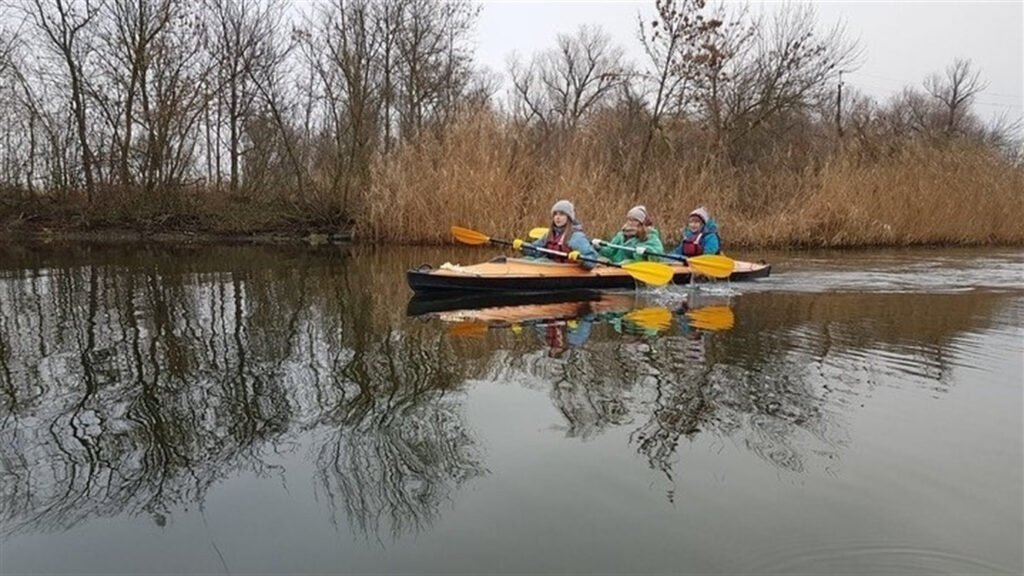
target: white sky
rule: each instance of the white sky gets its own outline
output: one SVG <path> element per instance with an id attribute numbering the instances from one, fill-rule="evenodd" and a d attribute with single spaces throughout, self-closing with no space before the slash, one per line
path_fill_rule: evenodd
<path id="1" fill-rule="evenodd" d="M 861 68 L 843 77 L 845 82 L 881 100 L 909 85 L 920 87 L 926 75 L 941 71 L 957 57 L 969 58 L 989 85 L 974 102 L 979 115 L 990 118 L 1004 112 L 1014 119 L 1024 116 L 1024 4 L 1021 0 L 940 2 L 936 1 L 821 1 L 813 2 L 821 30 L 826 30 L 839 21 L 845 22 L 848 37 L 859 40 L 862 51 Z M 582 24 L 597 24 L 604 28 L 635 62 L 642 59 L 637 33 L 637 13 L 645 15 L 648 21 L 655 12 L 655 0 L 477 0 L 483 5 L 477 28 L 477 62 L 504 74 L 508 56 L 516 50 L 525 58 L 538 50 L 552 47 L 558 33 L 573 33 Z"/>

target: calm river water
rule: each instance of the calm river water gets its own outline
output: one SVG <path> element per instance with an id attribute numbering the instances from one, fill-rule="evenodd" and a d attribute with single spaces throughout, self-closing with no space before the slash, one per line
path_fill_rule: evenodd
<path id="1" fill-rule="evenodd" d="M 23 573 L 1013 573 L 1024 572 L 1022 397 L 1024 370 L 1024 253 L 1019 249 L 750 254 L 773 262 L 773 277 L 764 281 L 572 297 L 571 301 L 489 302 L 502 308 L 452 310 L 454 305 L 412 300 L 402 273 L 414 264 L 486 260 L 488 249 L 393 249 L 269 247 L 7 247 L 0 256 L 0 573 Z"/>

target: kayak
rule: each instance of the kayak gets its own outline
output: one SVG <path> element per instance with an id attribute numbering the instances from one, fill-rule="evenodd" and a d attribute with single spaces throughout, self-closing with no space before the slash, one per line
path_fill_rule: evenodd
<path id="1" fill-rule="evenodd" d="M 639 308 L 636 294 L 592 291 L 564 291 L 532 294 L 489 292 L 476 292 L 448 297 L 418 294 L 414 295 L 407 308 L 407 315 L 437 319 L 449 325 L 449 332 L 454 335 L 480 335 L 494 329 L 510 328 L 514 331 L 527 326 L 571 326 L 585 322 L 591 324 L 608 323 L 618 326 L 615 330 L 633 333 L 638 330 L 648 335 L 666 331 L 676 322 L 682 322 L 692 328 L 709 331 L 730 330 L 734 324 L 734 316 L 727 299 L 702 298 L 691 304 L 692 294 L 673 310 L 662 306 L 648 306 Z"/>
<path id="2" fill-rule="evenodd" d="M 635 298 L 629 294 L 604 294 L 597 299 L 554 303 L 523 304 L 480 308 L 466 308 L 439 312 L 434 315 L 444 322 L 476 322 L 499 326 L 516 324 L 525 325 L 574 320 L 590 316 L 608 313 L 626 314 L 635 307 Z"/>
<path id="3" fill-rule="evenodd" d="M 561 263 L 542 259 L 536 260 L 500 257 L 487 262 L 464 266 L 446 263 L 438 268 L 425 265 L 407 271 L 407 280 L 411 289 L 417 293 L 468 291 L 485 292 L 541 292 L 550 291 L 632 289 L 639 284 L 627 270 L 605 266 L 599 266 L 591 270 L 586 270 L 574 263 Z M 756 263 L 737 261 L 728 280 L 743 281 L 769 277 L 772 266 L 764 262 Z M 693 279 L 701 281 L 706 278 L 698 273 L 695 277 L 692 269 L 683 264 L 671 264 L 673 284 L 687 284 Z"/>

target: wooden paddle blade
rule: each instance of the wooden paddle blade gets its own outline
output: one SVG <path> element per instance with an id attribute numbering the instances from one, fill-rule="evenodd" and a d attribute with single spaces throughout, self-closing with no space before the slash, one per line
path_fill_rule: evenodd
<path id="1" fill-rule="evenodd" d="M 460 242 L 471 245 L 479 245 L 488 243 L 490 239 L 489 237 L 477 231 L 457 226 L 451 226 L 450 231 L 453 237 Z"/>
<path id="2" fill-rule="evenodd" d="M 643 261 L 645 262 L 635 262 L 622 265 L 621 268 L 626 271 L 634 278 L 646 284 L 654 286 L 662 286 L 671 282 L 674 272 L 669 266 L 660 263 Z"/>
<path id="3" fill-rule="evenodd" d="M 729 277 L 733 272 L 735 263 L 732 259 L 725 256 L 717 255 L 702 255 L 687 258 L 688 266 L 701 274 L 715 278 L 725 279 Z"/>
<path id="4" fill-rule="evenodd" d="M 708 307 L 687 311 L 686 315 L 690 321 L 690 325 L 694 328 L 699 329 L 715 331 L 724 331 L 733 328 L 735 321 L 734 312 L 727 306 L 710 306 Z"/>
<path id="5" fill-rule="evenodd" d="M 538 227 L 530 230 L 528 234 L 528 237 L 533 240 L 537 240 L 545 236 L 548 232 L 550 228 L 544 227 Z"/>
<path id="6" fill-rule="evenodd" d="M 625 319 L 632 321 L 644 329 L 660 332 L 666 330 L 671 327 L 673 316 L 670 310 L 663 307 L 648 307 L 634 310 L 625 315 Z"/>

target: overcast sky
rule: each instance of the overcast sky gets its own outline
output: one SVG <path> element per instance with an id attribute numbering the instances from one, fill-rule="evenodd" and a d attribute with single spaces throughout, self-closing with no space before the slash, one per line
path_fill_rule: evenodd
<path id="1" fill-rule="evenodd" d="M 920 87 L 927 74 L 941 71 L 957 57 L 970 58 L 989 86 L 976 100 L 976 110 L 986 118 L 1004 112 L 1016 119 L 1024 115 L 1024 3 L 1018 0 L 980 2 L 964 0 L 955 2 L 875 1 L 822 1 L 814 2 L 821 29 L 826 30 L 838 21 L 845 22 L 848 36 L 859 40 L 863 53 L 860 69 L 843 77 L 847 83 L 872 96 L 883 99 L 909 85 Z M 637 13 L 649 18 L 654 14 L 654 0 L 481 0 L 482 10 L 477 28 L 477 61 L 504 74 L 508 57 L 514 50 L 526 58 L 537 50 L 552 47 L 558 33 L 573 33 L 581 24 L 598 24 L 606 30 L 635 62 L 642 58 L 637 37 Z M 777 7 L 779 3 L 764 2 L 768 8 Z M 755 8 L 762 3 L 750 2 Z"/>

